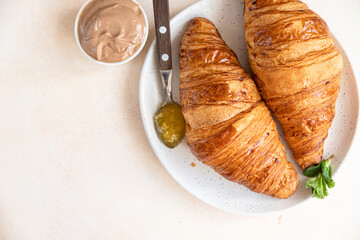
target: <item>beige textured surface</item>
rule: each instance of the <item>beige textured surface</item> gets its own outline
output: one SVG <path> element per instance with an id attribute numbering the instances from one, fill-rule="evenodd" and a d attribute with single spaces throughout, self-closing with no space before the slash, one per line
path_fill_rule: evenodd
<path id="1" fill-rule="evenodd" d="M 138 98 L 138 85 L 140 72 L 150 41 L 140 55 L 130 63 L 119 67 L 104 67 L 92 62 L 82 55 L 75 42 L 73 32 L 73 24 L 77 11 L 85 0 L 44 1 L 0 0 L 0 216 L 0 240 L 52 239 L 87 240 L 120 239 L 264 239 L 310 239 L 360 239 L 360 197 L 358 173 L 360 168 L 359 149 L 355 147 L 335 180 L 337 185 L 326 200 L 320 201 L 314 199 L 296 208 L 282 213 L 259 217 L 245 217 L 219 211 L 199 201 L 180 187 L 163 168 L 155 156 L 146 138 L 140 117 Z M 339 4 L 334 0 L 318 0 L 324 2 L 324 8 L 314 9 L 327 21 L 347 52 L 354 67 L 360 66 L 360 14 L 360 2 L 356 0 L 346 0 L 349 4 Z M 171 0 L 172 16 L 196 0 Z M 152 5 L 150 0 L 138 0 L 144 7 L 152 23 Z M 151 24 L 149 41 L 153 39 L 153 28 Z M 359 79 L 359 68 L 355 70 Z"/>

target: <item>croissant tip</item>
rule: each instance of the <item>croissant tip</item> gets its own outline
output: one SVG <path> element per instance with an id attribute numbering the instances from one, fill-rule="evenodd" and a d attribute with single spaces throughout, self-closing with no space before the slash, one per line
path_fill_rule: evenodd
<path id="1" fill-rule="evenodd" d="M 291 163 L 288 163 L 288 168 L 285 174 L 286 184 L 276 193 L 274 197 L 282 199 L 287 199 L 293 195 L 296 191 L 298 187 L 299 183 L 299 177 L 295 169 Z"/>
<path id="2" fill-rule="evenodd" d="M 203 17 L 196 17 L 192 19 L 191 19 L 189 23 L 189 27 L 195 27 L 196 25 L 200 25 L 204 23 L 207 24 L 211 25 L 214 28 L 216 28 L 214 24 L 208 19 Z"/>

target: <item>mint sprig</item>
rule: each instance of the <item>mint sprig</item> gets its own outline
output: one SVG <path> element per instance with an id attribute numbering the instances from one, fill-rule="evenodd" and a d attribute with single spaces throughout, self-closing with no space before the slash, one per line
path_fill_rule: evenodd
<path id="1" fill-rule="evenodd" d="M 327 159 L 321 162 L 317 165 L 316 166 L 312 166 L 304 170 L 303 174 L 306 176 L 311 177 L 306 183 L 305 187 L 307 188 L 312 187 L 313 198 L 314 197 L 315 197 L 319 199 L 323 199 L 328 195 L 327 186 L 328 188 L 332 188 L 335 186 L 335 182 L 332 178 L 332 172 L 331 161 L 334 157 L 334 154 Z"/>

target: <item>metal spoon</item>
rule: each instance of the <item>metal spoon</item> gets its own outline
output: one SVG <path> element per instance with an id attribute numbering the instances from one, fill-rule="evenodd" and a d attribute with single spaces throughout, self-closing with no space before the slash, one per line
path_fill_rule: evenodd
<path id="1" fill-rule="evenodd" d="M 171 41 L 170 33 L 169 10 L 169 4 L 168 0 L 153 0 L 153 1 L 156 35 L 157 44 L 160 63 L 160 72 L 162 84 L 165 94 L 165 98 L 161 107 L 154 116 L 155 127 L 160 138 L 167 147 L 172 148 L 176 147 L 182 140 L 184 136 L 185 121 L 181 111 L 181 107 L 177 104 L 173 102 L 171 85 L 172 81 L 172 64 Z"/>

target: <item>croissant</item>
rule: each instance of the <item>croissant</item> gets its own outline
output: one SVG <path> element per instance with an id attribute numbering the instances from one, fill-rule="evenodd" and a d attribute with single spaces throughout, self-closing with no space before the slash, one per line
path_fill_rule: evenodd
<path id="1" fill-rule="evenodd" d="M 235 54 L 225 43 L 213 23 L 203 18 L 195 18 L 190 22 L 181 42 L 180 55 L 180 95 L 183 113 L 186 123 L 186 135 L 189 147 L 195 156 L 201 161 L 229 180 L 244 185 L 254 192 L 265 194 L 278 198 L 288 198 L 296 191 L 298 184 L 298 176 L 292 164 L 287 161 L 283 144 L 279 140 L 276 125 L 268 109 L 262 100 L 254 82 L 249 75 L 240 65 Z"/>
<path id="2" fill-rule="evenodd" d="M 335 114 L 335 105 L 340 87 L 340 76 L 342 72 L 343 64 L 342 56 L 334 45 L 334 41 L 325 22 L 305 4 L 298 0 L 244 0 L 244 14 L 246 39 L 250 63 L 256 83 L 266 103 L 282 126 L 286 140 L 290 147 L 299 166 L 304 169 L 319 163 L 322 159 L 324 143 Z"/>

